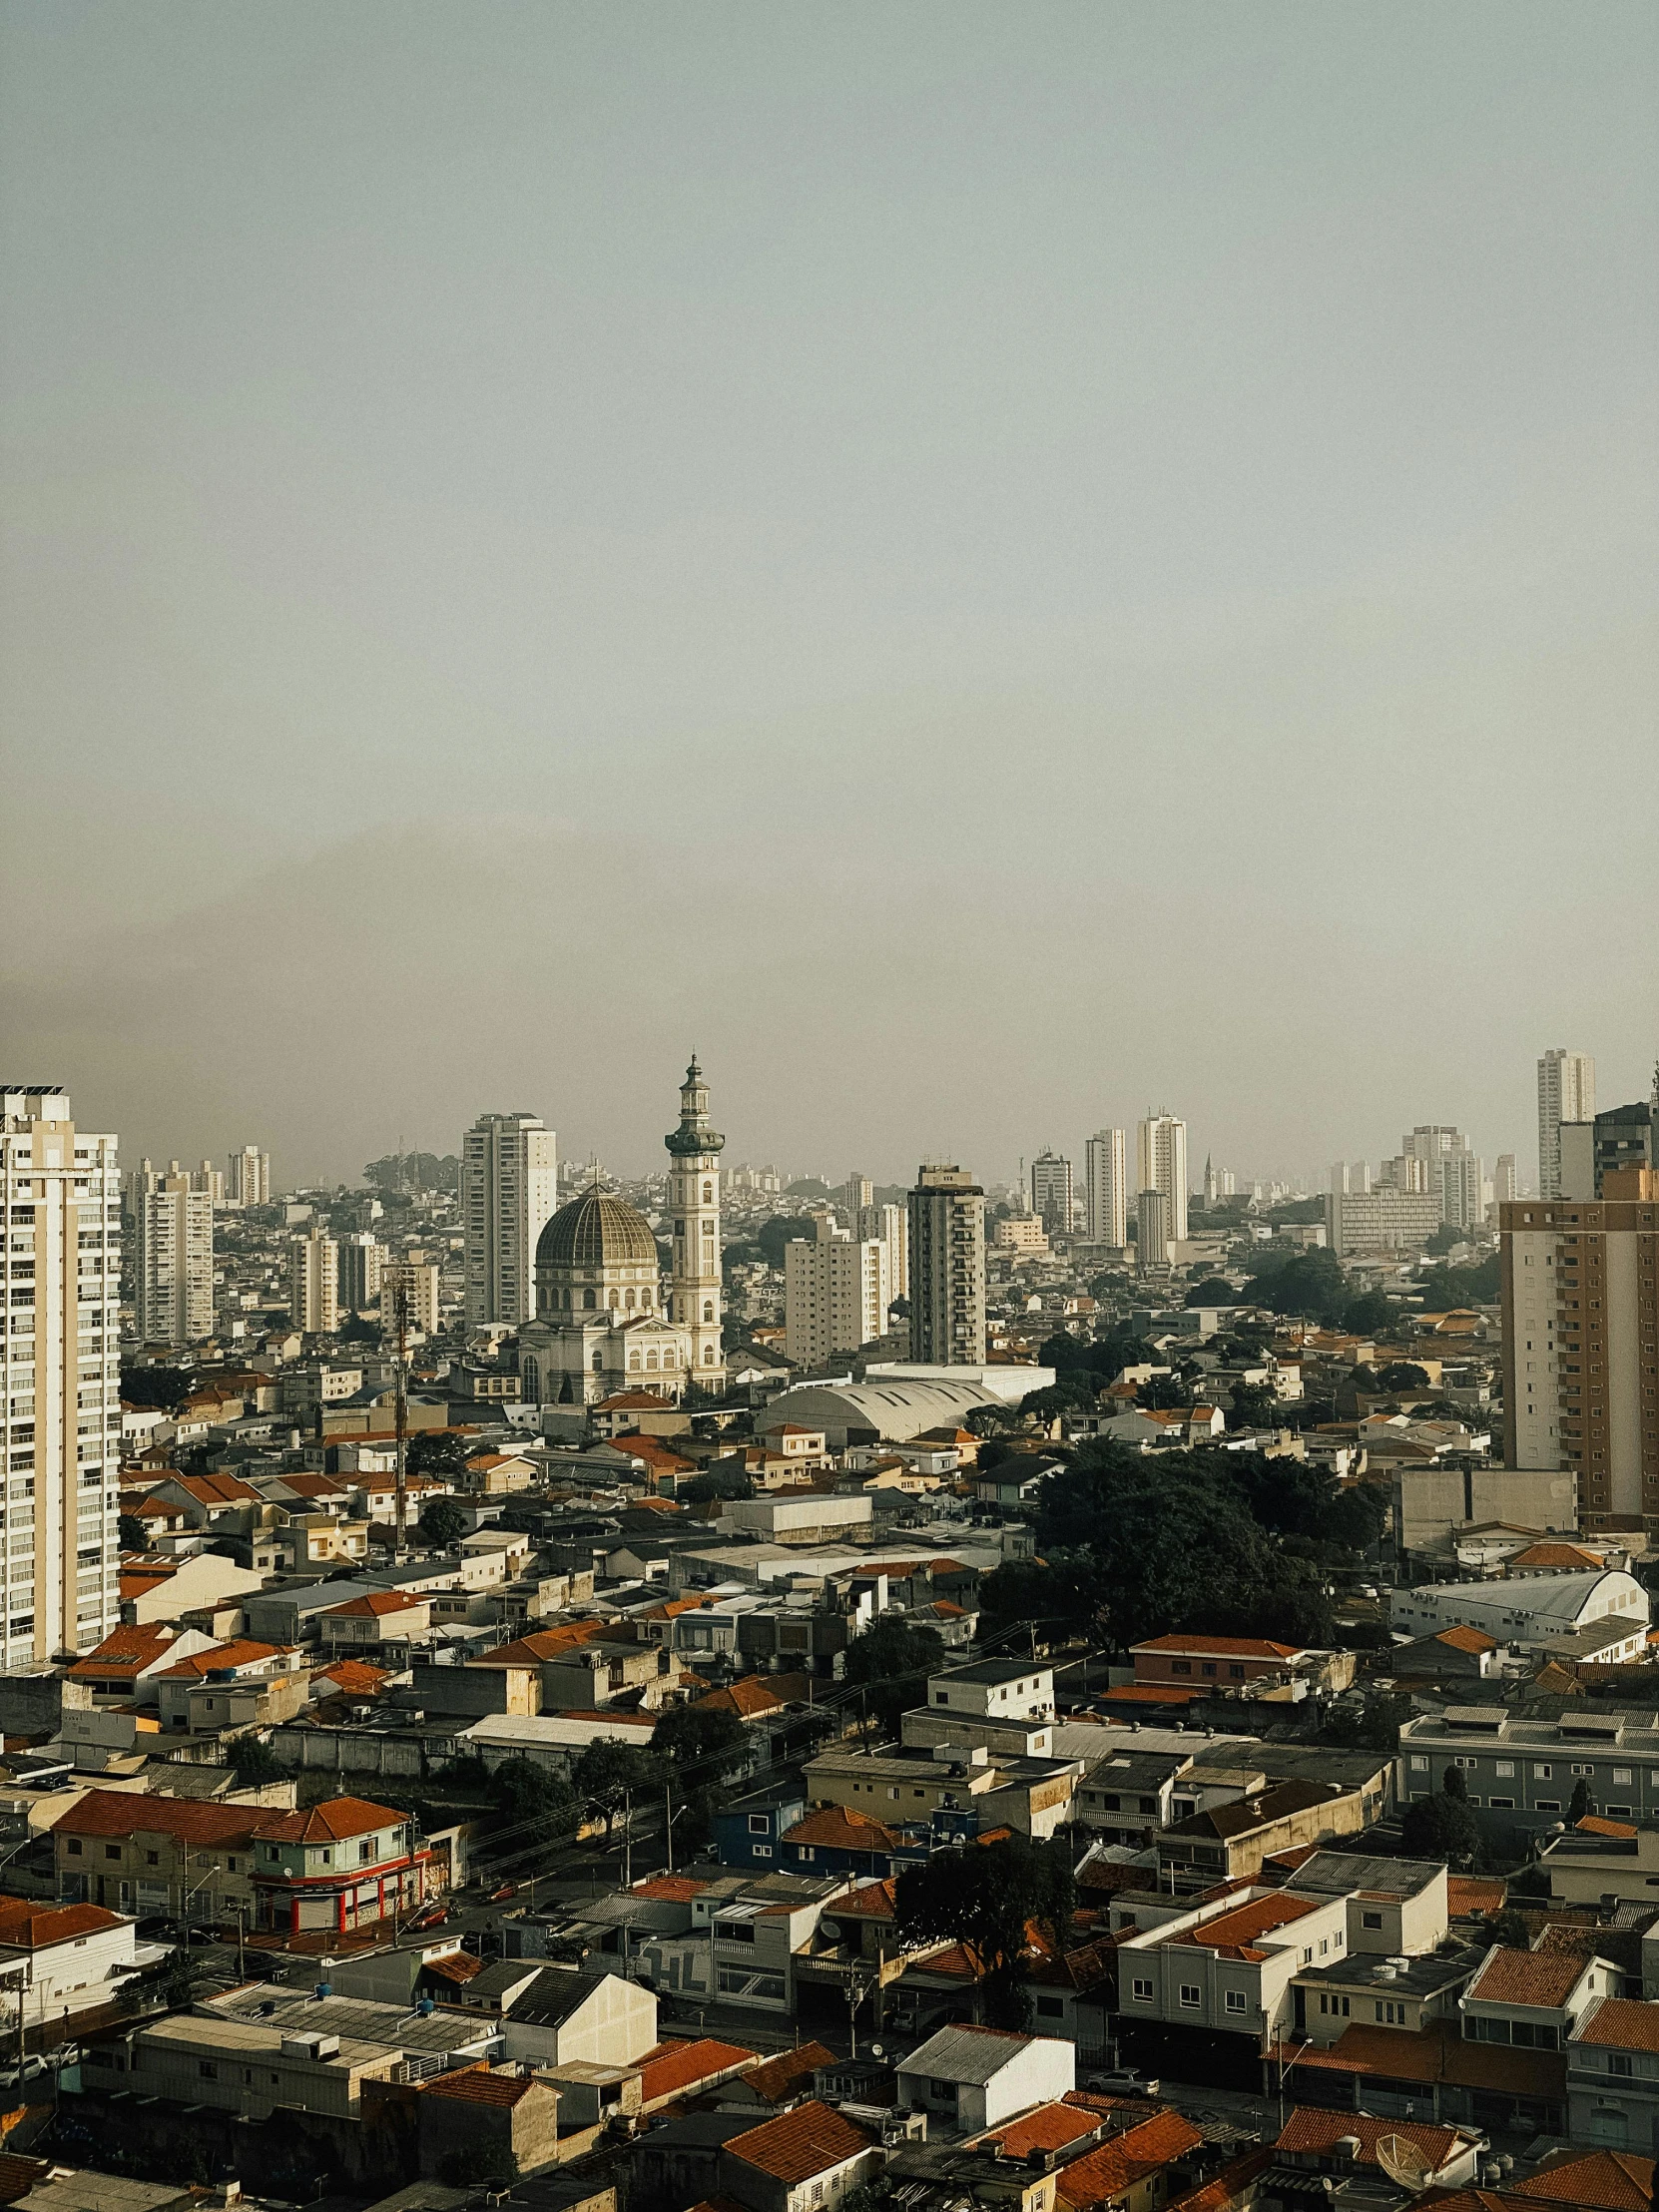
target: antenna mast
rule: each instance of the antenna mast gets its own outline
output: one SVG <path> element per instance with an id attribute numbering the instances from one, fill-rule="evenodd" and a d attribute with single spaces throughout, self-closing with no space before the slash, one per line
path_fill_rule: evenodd
<path id="1" fill-rule="evenodd" d="M 407 1341 L 409 1300 L 407 1282 L 399 1276 L 393 1285 L 393 1315 L 396 1339 L 395 1382 L 395 1505 L 393 1565 L 401 1563 L 406 1543 L 406 1480 L 408 1356 Z"/>

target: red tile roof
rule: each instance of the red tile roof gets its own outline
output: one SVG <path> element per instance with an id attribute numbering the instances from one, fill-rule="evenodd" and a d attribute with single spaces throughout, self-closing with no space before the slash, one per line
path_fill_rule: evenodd
<path id="1" fill-rule="evenodd" d="M 1448 1916 L 1453 1919 L 1479 1912 L 1494 1915 L 1502 1910 L 1507 1894 L 1507 1882 L 1501 1879 L 1482 1879 L 1447 1875 Z"/>
<path id="2" fill-rule="evenodd" d="M 242 1669 L 276 1657 L 287 1648 L 246 1639 L 238 1639 L 189 1656 L 160 1670 L 158 1680 L 200 1679 L 209 1673 L 229 1669 Z"/>
<path id="3" fill-rule="evenodd" d="M 837 1918 L 852 1916 L 874 1920 L 891 1920 L 895 1918 L 895 1883 L 889 1879 L 863 1884 L 843 1898 L 831 1900 L 825 1908 L 826 1913 Z"/>
<path id="4" fill-rule="evenodd" d="M 1347 2111 L 1333 2111 L 1299 2106 L 1293 2111 L 1275 2146 L 1285 2152 L 1328 2152 L 1344 2137 L 1356 2138 L 1361 2146 L 1356 2163 L 1376 2166 L 1378 2141 L 1389 2135 L 1401 2135 L 1423 2153 L 1431 2175 L 1441 2170 L 1467 2139 L 1456 2128 L 1419 2122 L 1375 2118 Z"/>
<path id="5" fill-rule="evenodd" d="M 512 2107 L 538 2086 L 533 2076 L 491 2071 L 487 2066 L 480 2065 L 441 2075 L 420 2084 L 419 2094 L 490 2105 Z"/>
<path id="6" fill-rule="evenodd" d="M 347 1840 L 408 1823 L 407 1814 L 352 1797 L 341 1797 L 323 1802 L 307 1811 L 303 1810 L 273 1818 L 267 1810 L 268 1825 L 260 1831 L 263 1840 L 291 1843 L 326 1843 Z"/>
<path id="7" fill-rule="evenodd" d="M 873 2139 L 838 2110 L 815 2099 L 726 2141 L 724 2151 L 793 2188 L 873 2148 Z"/>
<path id="8" fill-rule="evenodd" d="M 1490 1951 L 1467 1987 L 1465 1994 L 1472 2001 L 1549 2008 L 1561 2008 L 1585 1969 L 1585 1961 L 1576 1955 L 1497 1947 Z"/>
<path id="9" fill-rule="evenodd" d="M 1523 2198 L 1582 2208 L 1582 2212 L 1649 2212 L 1654 2200 L 1655 2160 L 1629 2153 L 1600 2150 L 1585 2153 L 1563 2150 L 1526 2181 L 1514 2185 L 1514 2193 Z"/>
<path id="10" fill-rule="evenodd" d="M 351 1600 L 323 1609 L 323 1617 L 353 1616 L 378 1618 L 404 1610 L 424 1608 L 430 1604 L 430 1595 L 399 1592 L 377 1592 L 363 1595 Z"/>
<path id="11" fill-rule="evenodd" d="M 1467 1654 L 1478 1655 L 1498 1648 L 1495 1639 L 1475 1628 L 1465 1625 L 1455 1625 L 1435 1634 L 1432 1640 Z"/>
<path id="12" fill-rule="evenodd" d="M 1659 2051 L 1659 2006 L 1643 2000 L 1607 1997 L 1599 2001 L 1587 2014 L 1581 2023 L 1576 2040 L 1590 2045 L 1651 2052 Z M 1583 1960 L 1573 1960 L 1576 1965 L 1582 1966 Z"/>
<path id="13" fill-rule="evenodd" d="M 1214 1919 L 1166 1939 L 1166 1947 L 1193 1947 L 1226 1950 L 1252 1945 L 1264 1937 L 1318 1910 L 1313 1902 L 1281 1895 L 1247 1902 L 1219 1914 Z"/>
<path id="14" fill-rule="evenodd" d="M 1058 2198 L 1081 2212 L 1106 2202 L 1200 2145 L 1204 2139 L 1201 2129 L 1175 2111 L 1168 2111 L 1128 2128 L 1061 2169 L 1057 2184 Z"/>
<path id="15" fill-rule="evenodd" d="M 1576 1830 L 1590 1834 L 1624 1840 L 1634 1839 L 1638 1832 L 1635 1825 L 1612 1821 L 1593 1815 L 1585 1815 L 1575 1825 Z"/>
<path id="16" fill-rule="evenodd" d="M 688 2041 L 664 2042 L 647 2054 L 641 2065 L 642 2103 L 649 2105 L 692 2088 L 727 2077 L 756 2062 L 756 2052 L 712 2037 Z"/>
<path id="17" fill-rule="evenodd" d="M 1022 2158 L 1032 2151 L 1056 2149 L 1098 2132 L 1104 2116 L 1063 2102 L 1053 2102 L 1038 2106 L 1009 2123 L 988 2131 L 986 2139 L 994 2141 L 1002 2157 Z"/>
<path id="18" fill-rule="evenodd" d="M 834 2054 L 822 2043 L 811 2041 L 747 2069 L 742 2076 L 744 2086 L 766 2101 L 779 2102 L 810 2087 L 817 2067 L 834 2064 Z"/>
<path id="19" fill-rule="evenodd" d="M 166 1623 L 153 1623 L 119 1627 L 68 1670 L 71 1679 L 135 1677 L 142 1671 L 157 1664 L 177 1640 L 180 1631 Z M 157 1573 L 155 1581 L 167 1580 L 167 1574 Z"/>
<path id="20" fill-rule="evenodd" d="M 743 1719 L 759 1718 L 782 1710 L 785 1702 L 757 1676 L 747 1676 L 695 1700 L 694 1704 L 698 1709 L 733 1712 Z"/>
<path id="21" fill-rule="evenodd" d="M 43 1906 L 12 1897 L 0 1897 L 0 1946 L 34 1949 L 81 1937 L 124 1925 L 120 1916 L 99 1906 L 83 1904 L 60 1907 Z"/>
<path id="22" fill-rule="evenodd" d="M 358 1697 L 376 1694 L 388 1678 L 389 1671 L 359 1660 L 346 1659 L 335 1662 L 319 1672 L 317 1680 L 334 1684 L 341 1695 Z"/>
<path id="23" fill-rule="evenodd" d="M 636 1883 L 629 1894 L 664 1902 L 691 1902 L 708 1887 L 708 1883 L 688 1877 L 663 1874 Z"/>
<path id="24" fill-rule="evenodd" d="M 525 1667 L 543 1664 L 584 1643 L 614 1632 L 614 1624 L 600 1620 L 580 1620 L 533 1633 L 468 1661 L 473 1666 Z"/>
<path id="25" fill-rule="evenodd" d="M 226 1847 L 251 1841 L 273 1817 L 272 1808 L 259 1806 L 223 1806 L 202 1801 L 92 1789 L 53 1823 L 53 1832 L 73 1836 L 125 1839 L 144 1833 L 165 1834 L 184 1844 Z"/>
<path id="26" fill-rule="evenodd" d="M 1269 1659 L 1287 1659 L 1297 1656 L 1306 1647 L 1292 1646 L 1272 1640 L 1172 1633 L 1143 1641 L 1131 1647 L 1131 1656 L 1140 1652 L 1187 1654 L 1233 1658 L 1254 1657 Z"/>
<path id="27" fill-rule="evenodd" d="M 897 1840 L 885 1826 L 863 1814 L 840 1807 L 825 1807 L 808 1814 L 785 1833 L 781 1841 L 789 1844 L 860 1852 L 888 1853 L 897 1848 Z"/>

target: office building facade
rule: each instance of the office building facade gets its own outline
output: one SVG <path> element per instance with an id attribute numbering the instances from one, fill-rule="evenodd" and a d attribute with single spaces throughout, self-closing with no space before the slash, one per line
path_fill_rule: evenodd
<path id="1" fill-rule="evenodd" d="M 1169 1256 L 1171 1207 L 1167 1192 L 1148 1187 L 1137 1195 L 1137 1264 L 1141 1269 L 1168 1266 Z"/>
<path id="2" fill-rule="evenodd" d="M 1161 1113 L 1142 1120 L 1138 1133 L 1138 1191 L 1156 1190 L 1164 1193 L 1169 1202 L 1168 1238 L 1183 1242 L 1188 1235 L 1188 1193 L 1187 1126 L 1181 1119 Z"/>
<path id="3" fill-rule="evenodd" d="M 1539 1175 L 1538 1187 L 1540 1198 L 1551 1199 L 1562 1195 L 1560 1141 L 1561 1123 L 1591 1123 L 1595 1118 L 1595 1064 L 1592 1056 L 1554 1047 L 1544 1053 L 1537 1063 L 1537 1088 Z"/>
<path id="4" fill-rule="evenodd" d="M 371 1231 L 358 1231 L 346 1234 L 337 1242 L 337 1302 L 342 1314 L 367 1314 L 379 1308 L 382 1271 L 388 1256 Z"/>
<path id="5" fill-rule="evenodd" d="M 1505 1461 L 1512 1469 L 1571 1470 L 1576 1474 L 1581 1525 L 1586 1532 L 1649 1534 L 1659 1528 L 1659 1173 L 1646 1167 L 1610 1171 L 1601 1200 L 1522 1200 L 1499 1209 L 1504 1358 Z"/>
<path id="6" fill-rule="evenodd" d="M 908 1198 L 910 1357 L 918 1364 L 983 1366 L 985 1360 L 986 1330 L 984 1239 L 984 1193 L 968 1172 L 954 1165 L 922 1166 Z"/>
<path id="7" fill-rule="evenodd" d="M 557 1135 L 537 1116 L 526 1113 L 483 1114 L 464 1137 L 460 1167 L 460 1195 L 464 1242 L 465 1311 L 470 1326 L 497 1324 L 517 1328 L 535 1317 L 534 1262 L 540 1232 L 557 1209 Z"/>
<path id="8" fill-rule="evenodd" d="M 67 1095 L 55 1086 L 5 1086 L 0 1101 L 0 1194 L 5 1202 L 4 1299 L 0 1312 L 7 1444 L 3 1508 L 5 1543 L 0 1578 L 0 1666 L 12 1673 L 95 1645 L 120 1623 L 118 1473 L 121 1451 L 119 1361 L 121 1214 L 116 1137 L 77 1130 Z"/>

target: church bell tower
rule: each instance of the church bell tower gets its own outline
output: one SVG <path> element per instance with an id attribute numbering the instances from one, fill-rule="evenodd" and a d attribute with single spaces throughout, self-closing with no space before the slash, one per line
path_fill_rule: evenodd
<path id="1" fill-rule="evenodd" d="M 709 1123 L 709 1093 L 694 1055 L 682 1087 L 680 1126 L 664 1139 L 670 1156 L 669 1199 L 673 1220 L 672 1322 L 689 1333 L 691 1379 L 706 1388 L 723 1388 L 725 1372 L 722 1338 L 722 1275 L 720 1215 L 720 1155 L 726 1140 Z"/>

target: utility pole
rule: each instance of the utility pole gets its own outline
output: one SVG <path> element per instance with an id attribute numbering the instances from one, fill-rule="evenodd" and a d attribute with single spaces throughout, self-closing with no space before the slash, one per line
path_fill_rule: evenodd
<path id="1" fill-rule="evenodd" d="M 624 1887 L 626 1891 L 632 1888 L 631 1874 L 632 1864 L 631 1786 L 625 1786 L 624 1827 Z"/>
<path id="2" fill-rule="evenodd" d="M 406 1280 L 399 1276 L 394 1288 L 393 1311 L 396 1342 L 395 1394 L 395 1503 L 393 1565 L 401 1565 L 406 1543 L 407 1382 L 408 1379 L 407 1356 L 408 1292 Z"/>

